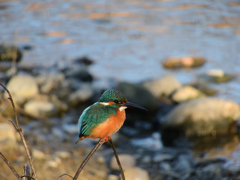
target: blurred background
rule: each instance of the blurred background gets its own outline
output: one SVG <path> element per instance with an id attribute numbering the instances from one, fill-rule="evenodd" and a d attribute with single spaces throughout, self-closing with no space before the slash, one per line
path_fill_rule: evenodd
<path id="1" fill-rule="evenodd" d="M 200 1 L 178 0 L 131 0 L 127 1 L 59 0 L 32 1 L 27 0 L 0 0 L 0 82 L 7 86 L 12 94 L 17 107 L 20 123 L 30 147 L 39 179 L 55 179 L 64 172 L 74 175 L 78 167 L 95 143 L 87 139 L 75 145 L 78 133 L 77 124 L 78 119 L 84 109 L 98 100 L 104 89 L 115 88 L 122 92 L 131 101 L 148 109 L 148 113 L 135 110 L 127 110 L 127 119 L 123 128 L 113 138 L 119 152 L 122 156 L 122 163 L 125 168 L 127 179 L 134 179 L 138 174 L 140 179 L 238 179 L 240 172 L 240 151 L 238 131 L 239 127 L 239 99 L 240 35 L 240 2 L 228 0 L 204 0 Z M 23 165 L 27 162 L 20 140 L 8 120 L 14 118 L 11 107 L 2 88 L 0 106 L 0 143 L 0 149 L 21 174 Z M 112 158 L 112 150 L 106 145 L 101 148 L 88 164 L 80 176 L 83 179 L 103 179 L 114 180 L 119 179 L 119 171 Z M 0 179 L 14 179 L 13 175 L 3 161 L 0 164 Z"/>

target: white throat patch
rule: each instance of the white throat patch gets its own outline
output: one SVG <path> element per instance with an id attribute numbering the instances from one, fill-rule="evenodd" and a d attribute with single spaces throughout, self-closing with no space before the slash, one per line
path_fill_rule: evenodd
<path id="1" fill-rule="evenodd" d="M 128 107 L 124 106 L 122 106 L 118 109 L 121 111 L 126 109 Z"/>

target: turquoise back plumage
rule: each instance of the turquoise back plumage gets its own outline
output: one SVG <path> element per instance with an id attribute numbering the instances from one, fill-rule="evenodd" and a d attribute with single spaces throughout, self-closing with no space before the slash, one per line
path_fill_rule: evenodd
<path id="1" fill-rule="evenodd" d="M 116 111 L 115 108 L 108 106 L 106 106 L 102 105 L 98 102 L 94 104 L 86 109 L 85 109 L 83 113 L 79 119 L 78 126 L 80 131 L 79 132 L 79 137 L 84 136 L 89 136 L 94 128 L 99 124 L 106 120 L 110 117 L 111 114 L 116 115 Z"/>

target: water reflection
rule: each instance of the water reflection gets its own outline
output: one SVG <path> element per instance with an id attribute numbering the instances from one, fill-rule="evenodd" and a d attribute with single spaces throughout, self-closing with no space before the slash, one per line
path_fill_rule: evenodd
<path id="1" fill-rule="evenodd" d="M 229 155 L 235 151 L 239 144 L 239 136 L 237 135 L 227 135 L 229 136 L 224 136 L 218 137 L 220 136 L 208 137 L 204 137 L 192 139 L 190 140 L 194 141 L 193 152 L 194 150 L 194 156 L 195 158 L 200 160 L 203 159 L 212 159 L 218 157 L 223 157 L 223 155 Z"/>

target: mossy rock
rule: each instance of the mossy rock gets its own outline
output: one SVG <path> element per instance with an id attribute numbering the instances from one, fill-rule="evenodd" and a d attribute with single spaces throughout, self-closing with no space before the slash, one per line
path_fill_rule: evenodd
<path id="1" fill-rule="evenodd" d="M 222 75 L 224 76 L 218 77 L 213 76 L 211 77 L 210 75 L 210 81 L 216 83 L 221 83 L 228 82 L 234 79 L 236 77 L 234 75 L 226 74 Z"/>
<path id="2" fill-rule="evenodd" d="M 3 44 L 1 45 L 0 46 L 0 62 L 3 61 L 11 61 L 11 62 L 15 60 L 17 61 L 15 62 L 20 62 L 20 61 L 22 57 L 22 52 L 15 46 Z"/>
<path id="3" fill-rule="evenodd" d="M 205 58 L 196 56 L 194 57 L 180 57 L 182 58 L 176 57 L 171 57 L 165 60 L 162 64 L 165 68 L 171 69 L 182 68 L 194 68 L 202 66 L 206 62 Z"/>
<path id="4" fill-rule="evenodd" d="M 219 99 L 215 98 L 199 98 L 182 103 L 179 105 L 164 118 L 163 119 L 161 124 L 163 131 L 167 132 L 176 131 L 181 132 L 187 136 L 200 136 L 211 135 L 212 133 L 217 134 L 227 134 L 231 126 L 239 117 L 239 112 L 240 112 L 238 104 L 233 102 Z"/>
<path id="5" fill-rule="evenodd" d="M 234 79 L 235 77 L 235 75 L 227 73 L 226 74 L 223 70 L 219 69 L 211 69 L 207 71 L 206 74 L 200 75 L 200 78 L 204 78 L 203 79 L 208 81 L 210 82 L 217 83 L 221 83 L 228 82 Z"/>

